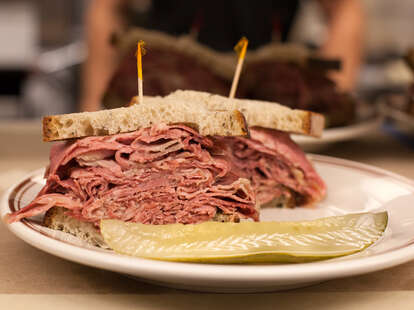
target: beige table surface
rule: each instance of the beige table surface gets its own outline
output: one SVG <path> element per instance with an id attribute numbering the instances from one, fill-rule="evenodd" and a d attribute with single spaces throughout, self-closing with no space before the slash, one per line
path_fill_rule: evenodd
<path id="1" fill-rule="evenodd" d="M 4 225 L 0 224 L 0 309 L 137 309 L 313 309 L 414 309 L 414 261 L 394 268 L 365 275 L 342 279 L 337 279 L 309 287 L 283 292 L 260 294 L 214 294 L 196 293 L 165 288 L 136 281 L 114 273 L 88 267 L 58 258 L 31 247 L 11 234 Z M 25 173 L 47 164 L 49 144 L 41 142 L 38 123 L 7 124 L 1 123 L 0 128 L 0 192 Z M 340 157 L 374 165 L 400 174 L 414 180 L 414 150 L 402 145 L 380 131 L 369 137 L 335 145 L 321 151 L 321 154 Z"/>

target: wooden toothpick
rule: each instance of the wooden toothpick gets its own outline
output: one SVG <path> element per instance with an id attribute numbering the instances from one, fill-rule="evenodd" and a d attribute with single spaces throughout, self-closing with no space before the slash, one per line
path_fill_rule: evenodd
<path id="1" fill-rule="evenodd" d="M 246 53 L 248 42 L 247 38 L 243 37 L 239 40 L 239 41 L 234 48 L 238 55 L 238 61 L 235 72 L 230 92 L 229 97 L 230 98 L 234 98 L 238 84 L 239 79 L 243 64 Z"/>
<path id="2" fill-rule="evenodd" d="M 137 63 L 138 87 L 139 103 L 142 103 L 143 101 L 143 84 L 142 65 L 142 56 L 145 55 L 145 48 L 144 50 L 145 42 L 141 40 L 137 43 L 137 51 L 136 55 L 137 59 Z"/>

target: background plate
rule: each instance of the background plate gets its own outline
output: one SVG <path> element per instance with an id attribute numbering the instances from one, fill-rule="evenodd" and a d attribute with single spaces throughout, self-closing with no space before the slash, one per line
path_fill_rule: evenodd
<path id="1" fill-rule="evenodd" d="M 383 116 L 376 116 L 369 119 L 363 120 L 351 125 L 340 127 L 328 128 L 324 130 L 321 138 L 317 138 L 301 135 L 291 135 L 293 140 L 300 145 L 303 150 L 309 152 L 314 152 L 328 146 L 333 143 L 341 142 L 354 139 L 357 139 L 367 135 L 373 132 L 379 128 L 383 120 Z"/>

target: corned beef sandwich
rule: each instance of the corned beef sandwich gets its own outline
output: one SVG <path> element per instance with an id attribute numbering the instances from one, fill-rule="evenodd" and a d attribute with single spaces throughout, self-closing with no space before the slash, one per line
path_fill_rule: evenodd
<path id="1" fill-rule="evenodd" d="M 193 91 L 180 91 L 165 97 L 144 97 L 144 102 L 125 108 L 45 117 L 43 123 L 44 141 L 67 140 L 56 143 L 51 149 L 49 166 L 45 174 L 46 184 L 35 199 L 23 209 L 9 215 L 8 222 L 13 222 L 45 213 L 44 224 L 48 227 L 71 233 L 97 245 L 104 245 L 99 232 L 100 219 L 117 219 L 148 224 L 197 223 L 208 221 L 237 222 L 241 220 L 259 221 L 259 205 L 274 203 L 278 205 L 292 207 L 316 202 L 323 198 L 326 187 L 303 153 L 284 131 L 315 135 L 320 134 L 323 128 L 323 119 L 320 115 L 261 102 L 249 102 L 245 100 L 236 100 Z M 274 130 L 260 128 L 253 120 L 261 113 L 262 126 L 266 118 L 272 121 Z M 238 110 L 243 111 L 256 127 L 251 127 L 249 139 L 244 117 Z"/>

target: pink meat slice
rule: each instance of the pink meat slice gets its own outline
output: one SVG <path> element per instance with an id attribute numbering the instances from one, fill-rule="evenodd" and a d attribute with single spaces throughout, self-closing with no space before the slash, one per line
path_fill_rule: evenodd
<path id="1" fill-rule="evenodd" d="M 225 156 L 212 155 L 217 148 L 211 139 L 201 136 L 194 130 L 186 126 L 169 126 L 161 124 L 129 133 L 125 133 L 109 136 L 89 137 L 70 142 L 54 144 L 50 154 L 50 164 L 45 175 L 47 182 L 33 202 L 8 217 L 8 222 L 13 222 L 43 213 L 55 206 L 63 207 L 67 210 L 67 214 L 82 221 L 94 223 L 97 227 L 101 219 L 117 219 L 148 224 L 195 223 L 211 220 L 218 212 L 239 218 L 258 220 L 259 215 L 256 209 L 254 192 L 249 181 L 236 175 Z"/>
<path id="2" fill-rule="evenodd" d="M 258 127 L 254 127 L 250 129 L 250 139 L 239 137 L 224 137 L 216 138 L 217 142 L 227 147 L 232 150 L 229 160 L 233 165 L 232 171 L 237 171 L 238 175 L 250 179 L 255 190 L 256 200 L 260 205 L 270 202 L 281 195 L 290 196 L 293 192 L 302 198 L 297 200 L 299 205 L 311 204 L 321 200 L 326 195 L 326 185 L 316 171 L 304 153 L 296 143 L 292 141 L 288 133 L 270 129 L 266 129 Z"/>

